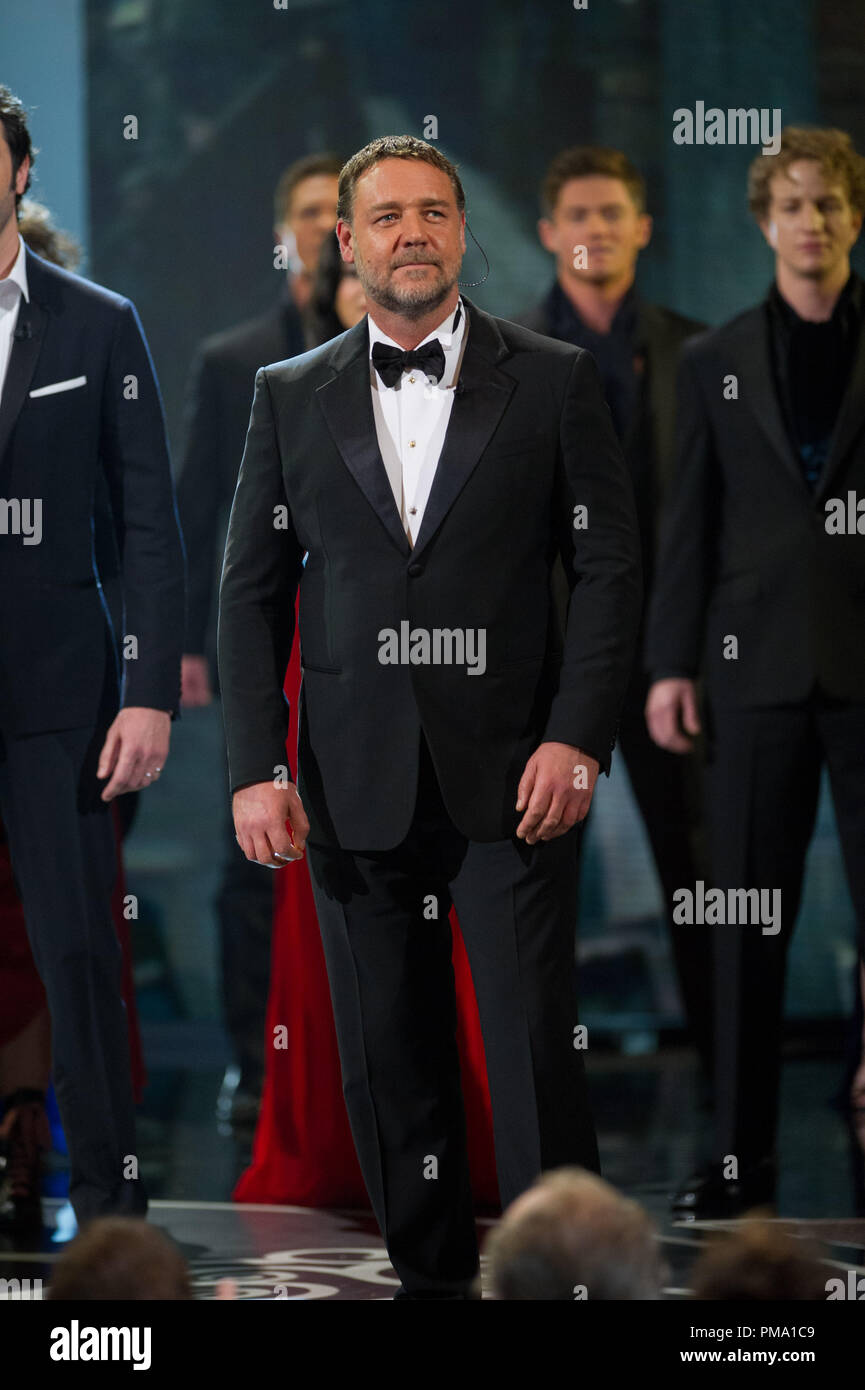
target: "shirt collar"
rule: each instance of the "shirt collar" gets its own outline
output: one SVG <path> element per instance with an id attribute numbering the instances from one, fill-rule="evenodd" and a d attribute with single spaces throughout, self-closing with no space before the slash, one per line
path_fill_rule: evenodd
<path id="1" fill-rule="evenodd" d="M 446 371 L 439 385 L 443 386 L 448 376 L 452 375 L 451 369 L 452 353 L 458 357 L 466 327 L 466 309 L 460 296 L 456 305 L 452 312 L 417 345 L 419 347 L 438 337 L 445 352 L 446 362 Z M 383 332 L 368 311 L 367 317 L 368 329 L 368 352 L 371 360 L 373 346 L 377 341 L 396 347 L 402 347 Z M 455 331 L 452 325 L 459 309 L 459 319 Z"/>
<path id="2" fill-rule="evenodd" d="M 11 282 L 17 284 L 24 299 L 29 303 L 29 293 L 26 266 L 26 255 L 25 244 L 19 232 L 19 247 L 17 255 L 9 274 L 1 280 L 0 284 Z"/>

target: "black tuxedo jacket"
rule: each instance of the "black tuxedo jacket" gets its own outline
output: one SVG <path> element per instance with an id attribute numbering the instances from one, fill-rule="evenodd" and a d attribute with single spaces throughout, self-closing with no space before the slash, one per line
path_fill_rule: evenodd
<path id="1" fill-rule="evenodd" d="M 232 789 L 271 777 L 283 763 L 287 713 L 281 690 L 294 627 L 294 598 L 299 582 L 302 676 L 298 785 L 317 840 L 360 849 L 390 849 L 404 837 L 414 809 L 421 727 L 427 737 L 448 812 L 463 834 L 480 842 L 507 838 L 517 826 L 516 789 L 527 759 L 542 740 L 560 741 L 584 748 L 608 771 L 618 716 L 632 662 L 641 601 L 639 544 L 632 490 L 590 355 L 492 317 L 468 302 L 468 338 L 446 438 L 416 545 L 412 549 L 404 533 L 377 443 L 370 391 L 367 320 L 304 356 L 260 370 L 228 535 L 220 601 L 219 660 Z M 486 669 L 482 676 L 455 665 L 384 665 L 379 659 L 381 633 L 406 621 L 414 629 L 485 629 Z M 572 591 L 565 634 L 558 629 L 550 592 L 551 566 L 563 554 Z M 587 527 L 574 530 L 574 506 L 587 506 Z"/>
<path id="2" fill-rule="evenodd" d="M 177 493 L 179 511 L 187 553 L 188 579 L 187 624 L 184 652 L 203 654 L 212 651 L 211 620 L 218 584 L 228 515 L 233 497 L 252 401 L 256 373 L 262 365 L 294 356 L 305 349 L 302 321 L 294 304 L 287 297 L 263 315 L 205 340 L 199 348 L 188 388 L 184 433 L 185 441 Z"/>
<path id="3" fill-rule="evenodd" d="M 651 450 L 655 466 L 653 536 L 655 544 L 659 544 L 663 507 L 675 472 L 675 434 L 676 378 L 679 355 L 685 342 L 706 328 L 705 324 L 688 318 L 660 305 L 652 303 L 638 296 L 637 305 L 637 340 L 645 352 L 647 381 L 647 411 Z M 536 332 L 549 336 L 552 328 L 548 293 L 543 299 L 519 316 L 515 321 Z M 645 448 L 647 443 L 637 419 L 622 445 L 627 460 Z"/>
<path id="4" fill-rule="evenodd" d="M 679 356 L 685 342 L 705 329 L 706 325 L 637 296 L 636 345 L 644 355 L 642 393 L 621 446 L 632 479 L 644 479 L 642 508 L 639 490 L 637 497 L 642 546 L 643 579 L 646 604 L 642 613 L 645 622 L 649 595 L 653 586 L 660 543 L 662 519 L 675 469 L 675 433 L 676 379 Z M 551 337 L 553 328 L 551 297 L 549 292 L 542 300 L 520 316 L 516 322 Z M 628 696 L 642 703 L 648 677 L 643 665 L 643 629 L 641 625 L 634 682 Z M 566 601 L 567 587 L 558 567 L 554 583 L 559 606 Z"/>
<path id="5" fill-rule="evenodd" d="M 784 424 L 773 376 L 767 307 L 763 304 L 693 341 L 684 350 L 679 374 L 676 479 L 665 524 L 660 570 L 650 608 L 646 650 L 647 665 L 655 677 L 704 673 L 713 699 L 736 706 L 763 706 L 802 700 L 818 685 L 832 697 L 865 700 L 865 539 L 860 535 L 831 535 L 826 532 L 826 499 L 865 493 L 865 332 L 861 335 L 828 457 L 815 493 L 811 494 Z M 724 659 L 726 637 L 738 638 L 738 658 Z M 735 376 L 739 399 L 724 399 L 725 379 Z"/>
<path id="6" fill-rule="evenodd" d="M 42 542 L 25 546 L 20 535 L 0 534 L 0 731 L 16 734 L 90 725 L 119 703 L 178 712 L 180 689 L 180 661 L 184 615 L 184 559 L 170 470 L 161 397 L 138 316 L 130 301 L 44 261 L 26 250 L 29 303 L 22 298 L 0 408 L 0 491 L 3 499 L 42 499 Z"/>

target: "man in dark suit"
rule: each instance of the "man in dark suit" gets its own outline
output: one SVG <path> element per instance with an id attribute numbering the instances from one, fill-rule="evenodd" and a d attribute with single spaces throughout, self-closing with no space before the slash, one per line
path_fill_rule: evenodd
<path id="1" fill-rule="evenodd" d="M 371 311 L 356 327 L 315 351 L 260 372 L 229 530 L 221 593 L 219 656 L 236 831 L 246 858 L 275 868 L 300 855 L 306 840 L 333 1001 L 347 1106 L 365 1182 L 401 1284 L 397 1298 L 472 1297 L 478 1266 L 459 1077 L 448 909 L 454 901 L 470 958 L 486 1049 L 501 1199 L 505 1205 L 543 1169 L 573 1162 L 597 1170 L 598 1158 L 577 1030 L 574 949 L 577 822 L 585 815 L 600 767 L 608 772 L 618 712 L 631 666 L 641 600 L 639 541 L 632 492 L 590 355 L 489 316 L 458 294 L 457 279 L 464 249 L 464 195 L 455 168 L 437 149 L 408 135 L 377 140 L 349 160 L 340 177 L 339 238 L 344 259 L 355 264 Z M 281 774 L 287 714 L 282 691 L 299 583 L 302 667 L 298 789 Z M 555 555 L 562 553 L 571 594 L 564 637 L 551 602 L 550 577 Z"/>
<path id="2" fill-rule="evenodd" d="M 121 951 L 110 912 L 117 857 L 109 803 L 118 795 L 154 784 L 166 763 L 172 719 L 179 709 L 184 587 L 183 560 L 158 386 L 136 311 L 131 302 L 41 260 L 25 248 L 17 229 L 17 204 L 28 185 L 32 154 L 24 107 L 6 88 L 0 88 L 0 431 L 3 513 L 0 571 L 0 805 L 35 962 L 45 987 L 52 1024 L 53 1078 L 70 1159 L 70 1199 L 79 1223 L 109 1212 L 146 1213 L 147 1195 L 138 1175 L 127 1027 L 121 988 Z M 113 546 L 101 530 L 99 569 L 93 554 L 97 519 L 114 516 Z"/>
<path id="3" fill-rule="evenodd" d="M 696 933 L 713 928 L 715 954 L 717 1131 L 714 1158 L 674 1196 L 676 1210 L 719 1215 L 771 1198 L 773 1192 L 786 954 L 800 902 L 805 858 L 815 819 L 821 770 L 827 764 L 848 879 L 861 931 L 865 927 L 865 521 L 852 521 L 848 500 L 865 494 L 865 287 L 849 266 L 865 209 L 865 163 L 842 132 L 788 128 L 776 157 L 757 156 L 749 175 L 749 205 L 775 256 L 776 279 L 765 302 L 689 345 L 683 354 L 679 390 L 678 472 L 649 624 L 647 660 L 654 679 L 646 707 L 650 731 L 661 747 L 682 752 L 700 728 L 695 680 L 702 672 L 706 695 L 707 784 L 714 905 L 704 912 L 705 885 L 682 884 L 682 916 Z"/>
<path id="4" fill-rule="evenodd" d="M 641 174 L 620 150 L 584 145 L 563 150 L 553 159 L 540 189 L 543 214 L 537 226 L 541 242 L 556 258 L 556 279 L 542 300 L 516 321 L 536 331 L 589 350 L 597 362 L 606 398 L 634 485 L 642 547 L 644 589 L 648 596 L 653 581 L 660 519 L 673 467 L 676 365 L 682 344 L 705 326 L 644 299 L 635 286 L 638 255 L 651 239 L 652 220 L 646 211 L 646 188 Z M 703 876 L 703 839 L 697 754 L 679 757 L 659 748 L 648 735 L 644 714 L 649 679 L 642 660 L 642 633 L 622 712 L 618 742 L 650 844 L 660 882 L 687 1027 L 701 1057 L 705 1078 L 711 1075 L 711 988 L 706 939 L 673 922 L 673 893 L 682 884 Z"/>
<path id="5" fill-rule="evenodd" d="M 305 327 L 312 281 L 324 237 L 332 234 L 336 219 L 337 183 L 341 160 L 327 153 L 308 155 L 289 166 L 280 177 L 274 195 L 274 240 L 287 251 L 287 267 L 278 301 L 264 314 L 205 340 L 199 350 L 189 386 L 183 460 L 178 485 L 178 503 L 188 558 L 189 591 L 187 627 L 182 665 L 184 706 L 205 706 L 212 699 L 211 676 L 215 653 L 215 602 L 226 531 L 258 368 L 270 362 L 290 358 L 312 345 Z M 254 1122 L 258 1112 L 264 1072 L 264 1030 L 269 977 L 273 893 L 270 879 L 253 871 L 237 847 L 231 816 L 227 816 L 222 876 L 217 900 L 225 1019 L 237 1065 L 227 1072 L 218 1107 L 238 1124 Z"/>

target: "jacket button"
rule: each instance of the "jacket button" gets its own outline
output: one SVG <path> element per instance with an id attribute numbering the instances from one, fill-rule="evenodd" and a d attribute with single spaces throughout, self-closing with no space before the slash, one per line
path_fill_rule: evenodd
<path id="1" fill-rule="evenodd" d="M 424 565 L 418 562 L 413 562 L 408 567 L 408 574 L 412 577 L 418 577 L 424 572 Z"/>

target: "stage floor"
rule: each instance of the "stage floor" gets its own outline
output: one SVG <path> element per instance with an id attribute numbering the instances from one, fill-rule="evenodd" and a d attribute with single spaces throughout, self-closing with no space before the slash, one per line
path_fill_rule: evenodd
<path id="1" fill-rule="evenodd" d="M 238 1300 L 391 1300 L 398 1284 L 372 1219 L 366 1213 L 227 1203 L 154 1201 L 150 1207 L 150 1220 L 173 1238 L 188 1259 L 196 1298 L 212 1299 L 218 1280 L 232 1278 Z M 824 1241 L 833 1273 L 865 1266 L 865 1220 L 778 1220 L 792 1233 Z M 711 1230 L 736 1223 L 705 1222 L 678 1226 L 669 1223 L 659 1236 L 670 1277 L 662 1295 L 666 1299 L 688 1299 L 690 1273 L 701 1242 Z M 2 1277 L 33 1281 L 39 1277 L 47 1288 L 52 1264 L 60 1250 L 47 1227 L 40 1248 L 0 1254 Z M 478 1236 L 481 1247 L 493 1220 L 478 1220 Z M 54 1199 L 46 1203 L 46 1220 L 54 1220 L 60 1204 Z M 482 1276 L 485 1298 L 490 1296 L 483 1255 Z M 645 1193 L 646 1206 L 653 1205 Z"/>
<path id="2" fill-rule="evenodd" d="M 235 1179 L 248 1159 L 248 1145 L 216 1121 L 214 1109 L 222 1072 L 200 1064 L 151 1069 L 151 1082 L 142 1111 L 139 1137 L 143 1174 L 151 1195 L 150 1219 L 177 1242 L 188 1260 L 197 1298 L 211 1299 L 218 1280 L 234 1279 L 237 1298 L 264 1300 L 390 1300 L 398 1284 L 371 1216 L 363 1212 L 233 1203 L 228 1199 Z M 708 1119 L 698 1108 L 696 1066 L 687 1050 L 672 1050 L 639 1058 L 595 1057 L 589 1067 L 605 1178 L 645 1206 L 656 1221 L 668 1270 L 665 1299 L 687 1299 L 695 1256 L 707 1233 L 725 1223 L 672 1223 L 667 1207 L 669 1194 L 694 1163 L 699 1132 Z M 865 1268 L 865 1166 L 861 1137 L 833 1103 L 841 1077 L 841 1064 L 832 1058 L 788 1059 L 784 1068 L 778 1219 L 796 1233 L 820 1240 L 834 1269 Z M 49 1282 L 51 1267 L 72 1232 L 69 1207 L 60 1194 L 44 1200 L 45 1226 L 41 1236 L 25 1240 L 0 1237 L 0 1278 Z M 479 1219 L 478 1235 L 481 1248 L 493 1219 Z"/>

